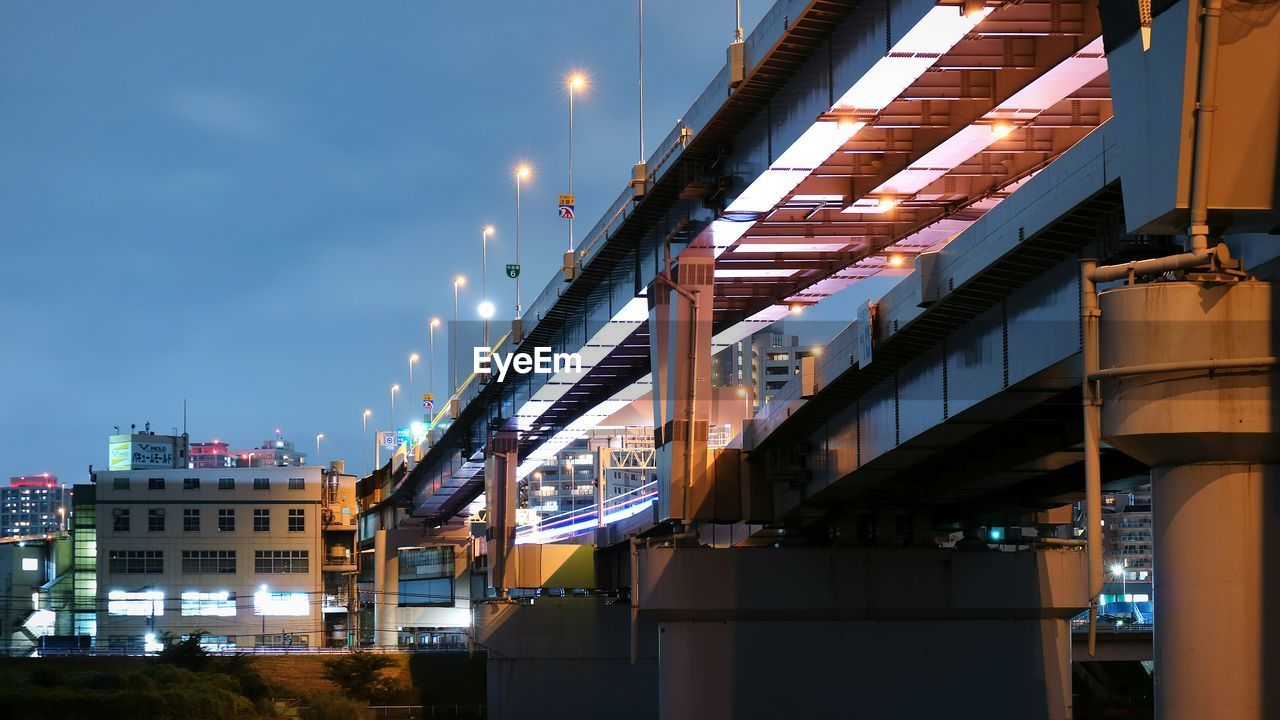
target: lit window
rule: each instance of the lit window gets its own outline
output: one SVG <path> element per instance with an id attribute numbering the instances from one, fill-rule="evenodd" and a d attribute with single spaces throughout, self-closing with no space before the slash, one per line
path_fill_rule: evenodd
<path id="1" fill-rule="evenodd" d="M 236 613 L 236 602 L 234 593 L 224 592 L 185 592 L 181 594 L 181 616 L 205 616 L 234 617 Z"/>
<path id="2" fill-rule="evenodd" d="M 37 558 L 23 558 L 21 567 L 23 571 L 38 571 L 39 562 Z"/>
<path id="3" fill-rule="evenodd" d="M 255 615 L 276 616 L 309 616 L 309 595 L 305 592 L 272 592 L 261 588 L 254 596 L 254 611 Z"/>
<path id="4" fill-rule="evenodd" d="M 159 616 L 164 614 L 164 593 L 160 591 L 112 591 L 108 593 L 108 614 L 120 616 Z"/>

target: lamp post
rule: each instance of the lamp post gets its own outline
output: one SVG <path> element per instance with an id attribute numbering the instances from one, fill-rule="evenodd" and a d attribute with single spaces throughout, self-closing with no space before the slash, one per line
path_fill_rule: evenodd
<path id="1" fill-rule="evenodd" d="M 575 92 L 584 88 L 586 84 L 586 78 L 580 73 L 574 73 L 568 78 L 569 106 L 568 147 L 568 173 L 569 195 L 573 195 L 573 137 L 574 115 L 574 104 Z M 572 253 L 574 248 L 574 220 L 572 215 L 569 219 L 568 252 Z"/>
<path id="2" fill-rule="evenodd" d="M 454 306 L 453 323 L 451 327 L 451 333 L 450 350 L 452 357 L 456 359 L 458 350 L 457 345 L 457 339 L 459 288 L 465 285 L 467 279 L 463 276 L 459 275 L 455 277 L 453 284 L 454 296 Z M 452 382 L 450 394 L 451 397 L 457 393 L 457 388 L 458 384 L 456 363 L 452 362 L 450 364 L 453 369 L 452 376 Z"/>
<path id="3" fill-rule="evenodd" d="M 428 383 L 428 393 L 434 393 L 434 332 L 440 323 L 439 317 L 431 317 L 428 324 L 429 330 L 429 347 L 428 370 L 429 374 Z"/>
<path id="4" fill-rule="evenodd" d="M 1119 577 L 1122 582 L 1122 603 L 1127 595 L 1127 574 L 1125 568 L 1122 564 L 1114 564 L 1111 568 L 1112 577 Z"/>
<path id="5" fill-rule="evenodd" d="M 321 444 L 321 440 L 325 437 L 323 433 L 316 434 L 316 454 L 317 462 L 319 462 L 320 448 Z"/>
<path id="6" fill-rule="evenodd" d="M 415 352 L 409 354 L 408 359 L 409 380 L 408 387 L 408 391 L 410 395 L 410 406 L 412 409 L 413 395 L 413 365 L 420 360 L 419 355 Z M 410 419 L 412 422 L 412 417 Z"/>
<path id="7" fill-rule="evenodd" d="M 372 414 L 370 409 L 365 409 L 362 415 L 362 440 L 367 442 L 367 423 L 368 419 Z"/>
<path id="8" fill-rule="evenodd" d="M 489 320 L 494 313 L 494 306 L 487 296 L 487 239 L 496 232 L 492 225 L 486 225 L 482 230 L 482 272 L 481 301 L 478 307 L 478 311 L 483 321 L 483 341 L 486 348 L 490 347 L 489 326 Z"/>
<path id="9" fill-rule="evenodd" d="M 394 419 L 395 411 L 395 403 L 396 393 L 400 390 L 400 386 L 397 384 L 393 384 L 390 388 L 390 393 L 391 413 L 390 418 L 392 422 L 392 431 L 395 431 L 395 423 Z"/>
<path id="10" fill-rule="evenodd" d="M 520 278 L 520 240 L 521 218 L 521 197 L 522 181 L 528 178 L 531 173 L 529 166 L 522 164 L 515 169 L 516 190 L 516 212 L 515 235 L 515 264 L 517 268 L 515 279 L 515 318 L 520 319 L 522 310 L 521 305 Z"/>

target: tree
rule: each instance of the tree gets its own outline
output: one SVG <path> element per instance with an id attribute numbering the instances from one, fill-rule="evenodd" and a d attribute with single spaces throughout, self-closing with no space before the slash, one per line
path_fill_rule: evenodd
<path id="1" fill-rule="evenodd" d="M 381 671 L 395 665 L 395 661 L 385 655 L 361 651 L 356 651 L 325 661 L 323 676 L 340 687 L 351 697 L 372 701 L 387 697 L 400 689 L 400 684 L 396 679 L 385 676 Z"/>
<path id="2" fill-rule="evenodd" d="M 165 633 L 163 637 L 164 647 L 158 656 L 161 662 L 192 671 L 202 671 L 209 665 L 211 657 L 201 644 L 205 631 L 197 631 L 180 640 L 173 633 Z"/>

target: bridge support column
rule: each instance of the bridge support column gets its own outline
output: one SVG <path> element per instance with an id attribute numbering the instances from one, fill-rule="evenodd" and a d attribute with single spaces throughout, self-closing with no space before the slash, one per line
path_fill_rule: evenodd
<path id="1" fill-rule="evenodd" d="M 1273 682 L 1280 655 L 1280 601 L 1280 409 L 1276 402 L 1276 352 L 1280 339 L 1273 309 L 1278 298 L 1269 282 L 1224 283 L 1166 282 L 1131 285 L 1101 293 L 1100 365 L 1103 437 L 1112 445 L 1152 467 L 1155 628 L 1154 641 L 1156 712 L 1161 720 L 1219 717 L 1259 720 L 1280 715 L 1280 686 Z"/>
<path id="2" fill-rule="evenodd" d="M 518 449 L 517 434 L 513 431 L 504 430 L 494 433 L 485 449 L 485 484 L 487 521 L 486 542 L 488 560 L 487 585 L 495 589 L 500 597 L 511 585 L 510 579 L 511 563 L 515 545 L 516 475 L 518 463 Z"/>
<path id="3" fill-rule="evenodd" d="M 634 590 L 642 621 L 657 621 L 659 717 L 668 720 L 731 718 L 827 717 L 1005 717 L 1066 719 L 1071 717 L 1071 617 L 1086 608 L 1085 557 L 1080 551 L 962 552 L 947 550 L 846 550 L 827 548 L 733 549 L 669 548 L 640 549 Z"/>
<path id="4" fill-rule="evenodd" d="M 703 499 L 708 495 L 707 449 L 710 397 L 710 359 L 714 297 L 714 258 L 710 249 L 689 247 L 680 256 L 673 283 L 659 277 L 650 288 L 650 348 L 652 375 L 656 457 L 659 478 L 658 507 L 660 518 L 688 522 L 696 518 Z"/>

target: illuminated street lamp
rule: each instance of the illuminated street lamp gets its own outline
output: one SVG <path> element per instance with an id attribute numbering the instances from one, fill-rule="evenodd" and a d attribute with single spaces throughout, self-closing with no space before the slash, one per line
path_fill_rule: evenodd
<path id="1" fill-rule="evenodd" d="M 395 431 L 395 422 L 394 418 L 395 412 L 395 403 L 396 393 L 400 390 L 400 386 L 397 384 L 393 384 L 390 388 L 391 413 L 390 417 L 392 424 L 392 430 Z"/>
<path id="2" fill-rule="evenodd" d="M 492 225 L 486 225 L 482 230 L 482 276 L 481 301 L 478 307 L 478 311 L 483 321 L 483 340 L 485 347 L 490 347 L 489 330 L 488 320 L 494 315 L 494 306 L 487 296 L 487 239 L 496 232 Z"/>
<path id="3" fill-rule="evenodd" d="M 568 163 L 568 194 L 573 196 L 573 137 L 574 115 L 574 103 L 575 93 L 585 88 L 586 84 L 586 77 L 580 73 L 573 73 L 567 80 L 569 99 Z M 571 214 L 569 219 L 568 252 L 573 253 L 574 237 L 574 220 Z"/>
<path id="4" fill-rule="evenodd" d="M 323 433 L 316 434 L 316 461 L 319 462 L 321 440 L 325 437 Z"/>
<path id="5" fill-rule="evenodd" d="M 457 356 L 457 332 L 458 320 L 459 288 L 465 285 L 467 279 L 463 276 L 459 275 L 454 278 L 453 284 L 454 294 L 454 307 L 453 324 L 451 328 L 451 333 L 450 352 Z M 457 377 L 457 363 L 451 363 L 454 369 L 450 396 L 456 394 L 458 382 Z"/>
<path id="6" fill-rule="evenodd" d="M 408 391 L 410 395 L 410 402 L 412 403 L 412 399 L 414 395 L 413 388 L 413 365 L 420 360 L 418 353 L 414 352 L 409 354 L 408 359 L 408 368 L 409 374 Z"/>
<path id="7" fill-rule="evenodd" d="M 1110 569 L 1113 577 L 1119 577 L 1122 582 L 1122 601 L 1125 596 L 1127 596 L 1127 574 L 1123 565 L 1119 563 L 1112 565 Z"/>
<path id="8" fill-rule="evenodd" d="M 372 413 L 371 409 L 365 409 L 362 414 L 362 440 L 367 442 L 367 422 Z"/>
<path id="9" fill-rule="evenodd" d="M 434 331 L 440 324 L 440 319 L 437 317 L 432 317 L 428 323 L 429 331 L 429 349 L 428 368 L 429 374 L 428 385 L 427 393 L 434 393 Z"/>
<path id="10" fill-rule="evenodd" d="M 521 195 L 522 181 L 528 179 L 531 173 L 529 165 L 521 164 L 515 169 L 516 191 L 515 255 L 516 274 L 515 278 L 515 318 L 519 319 L 521 315 L 520 270 L 520 240 L 521 218 Z"/>

